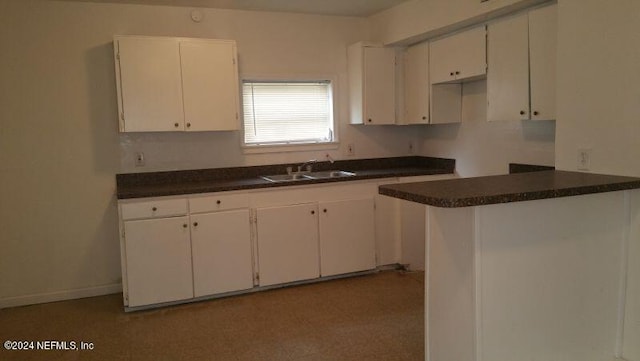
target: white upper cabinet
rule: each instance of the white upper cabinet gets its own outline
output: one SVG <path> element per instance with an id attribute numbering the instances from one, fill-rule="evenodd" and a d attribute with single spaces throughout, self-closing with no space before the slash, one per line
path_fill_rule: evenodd
<path id="1" fill-rule="evenodd" d="M 536 120 L 549 120 L 556 119 L 556 81 L 557 37 L 557 5 L 552 5 L 534 10 L 529 13 L 529 39 L 531 106 L 531 119 Z"/>
<path id="2" fill-rule="evenodd" d="M 370 45 L 360 42 L 348 47 L 348 64 L 350 99 L 350 123 L 375 125 L 396 123 L 396 96 L 396 58 L 395 49 Z"/>
<path id="3" fill-rule="evenodd" d="M 457 123 L 462 121 L 462 83 L 485 78 L 487 65 L 486 56 L 486 27 L 482 26 L 430 42 L 429 63 L 429 74 L 431 86 L 430 91 L 430 124 Z"/>
<path id="4" fill-rule="evenodd" d="M 239 97 L 235 41 L 198 39 L 131 36 L 115 36 L 114 43 L 120 126 L 121 132 L 170 131 L 206 131 L 239 129 L 238 113 Z"/>
<path id="5" fill-rule="evenodd" d="M 488 31 L 488 60 L 489 66 L 487 78 L 487 119 L 491 121 L 504 120 L 529 119 L 529 109 L 528 22 L 528 17 L 525 15 L 503 20 L 489 26 Z"/>
<path id="6" fill-rule="evenodd" d="M 124 132 L 157 131 L 168 131 L 179 130 L 183 128 L 183 118 L 182 85 L 180 73 L 180 57 L 177 39 L 167 38 L 116 37 L 114 41 L 116 60 L 116 80 L 118 84 L 118 96 L 120 124 L 120 130 Z"/>
<path id="7" fill-rule="evenodd" d="M 556 5 L 533 10 L 528 13 L 490 24 L 488 30 L 488 61 L 489 67 L 487 77 L 487 120 L 494 121 L 523 119 L 546 120 L 555 119 L 556 53 Z"/>
<path id="8" fill-rule="evenodd" d="M 405 52 L 405 83 L 404 81 L 405 91 L 404 97 L 405 105 L 405 124 L 429 124 L 429 90 L 430 86 L 429 77 L 429 45 L 426 41 L 422 43 L 408 47 Z"/>
<path id="9" fill-rule="evenodd" d="M 430 72 L 431 84 L 454 82 L 460 82 L 466 80 L 472 80 L 486 76 L 487 63 L 486 58 L 486 26 L 482 26 L 437 40 L 430 42 L 430 60 L 429 64 Z"/>
<path id="10" fill-rule="evenodd" d="M 187 130 L 199 131 L 216 130 L 237 130 L 239 125 L 238 120 L 238 97 L 239 97 L 235 42 L 229 41 L 217 41 L 185 40 L 180 42 L 181 69 L 183 88 L 185 126 Z"/>

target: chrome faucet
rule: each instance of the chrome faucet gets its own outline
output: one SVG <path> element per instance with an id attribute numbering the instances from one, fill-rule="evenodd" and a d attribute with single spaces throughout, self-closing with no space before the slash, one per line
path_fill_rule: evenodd
<path id="1" fill-rule="evenodd" d="M 303 172 L 303 169 L 306 169 L 306 171 L 311 171 L 311 165 L 317 162 L 317 160 L 313 159 L 305 162 L 298 166 L 297 169 L 298 172 Z"/>

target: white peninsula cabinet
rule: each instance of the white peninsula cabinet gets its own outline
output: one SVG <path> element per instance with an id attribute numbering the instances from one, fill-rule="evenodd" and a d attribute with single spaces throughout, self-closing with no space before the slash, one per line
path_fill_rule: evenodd
<path id="1" fill-rule="evenodd" d="M 380 125 L 396 123 L 396 49 L 360 42 L 348 47 L 348 68 L 350 103 L 350 124 Z"/>
<path id="2" fill-rule="evenodd" d="M 226 40 L 137 36 L 114 36 L 114 44 L 120 132 L 193 131 L 222 131 L 239 129 L 238 111 L 239 107 L 238 74 L 235 41 Z"/>
<path id="3" fill-rule="evenodd" d="M 556 118 L 555 101 L 556 69 L 557 5 L 551 5 L 533 10 L 527 13 L 489 24 L 488 31 L 488 58 L 489 68 L 487 76 L 487 119 L 491 121 L 512 120 L 551 120 Z"/>

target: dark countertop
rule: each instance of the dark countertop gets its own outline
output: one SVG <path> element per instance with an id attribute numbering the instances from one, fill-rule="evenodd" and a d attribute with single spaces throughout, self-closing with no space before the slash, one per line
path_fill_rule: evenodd
<path id="1" fill-rule="evenodd" d="M 117 174 L 117 199 L 123 199 L 203 193 L 288 186 L 350 181 L 368 179 L 445 174 L 453 174 L 455 169 L 455 160 L 440 158 L 411 156 L 403 157 L 335 161 L 332 165 L 328 162 L 319 162 L 313 166 L 313 171 L 332 170 L 340 170 L 354 172 L 355 176 L 349 177 L 318 179 L 309 179 L 274 183 L 259 177 L 275 174 L 286 174 L 287 165 L 295 168 L 298 164 L 284 164 L 260 166 L 206 169 L 139 173 Z"/>
<path id="2" fill-rule="evenodd" d="M 555 167 L 551 166 L 537 165 L 532 164 L 514 163 L 509 163 L 509 174 L 519 173 L 532 172 L 547 170 L 555 170 Z"/>
<path id="3" fill-rule="evenodd" d="M 446 180 L 388 185 L 379 186 L 380 194 L 438 207 L 451 208 L 515 202 L 540 199 L 564 197 L 640 188 L 640 178 L 596 174 L 576 172 L 548 170 L 536 172 Z"/>

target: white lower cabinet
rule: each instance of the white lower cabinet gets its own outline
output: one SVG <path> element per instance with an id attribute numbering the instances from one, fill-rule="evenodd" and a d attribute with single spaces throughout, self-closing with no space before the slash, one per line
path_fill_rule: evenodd
<path id="1" fill-rule="evenodd" d="M 194 298 L 208 295 L 249 289 L 253 287 L 252 259 L 249 217 L 249 209 L 191 215 L 191 233 Z"/>
<path id="2" fill-rule="evenodd" d="M 193 288 L 190 235 L 187 216 L 180 217 L 125 221 L 124 230 L 126 237 L 126 267 L 128 306 L 133 307 L 158 303 L 189 299 L 193 297 Z"/>
<path id="3" fill-rule="evenodd" d="M 320 245 L 320 270 L 321 276 L 329 276 L 372 269 L 376 267 L 374 208 L 373 197 L 364 199 L 349 200 L 319 203 L 320 219 L 319 225 Z"/>
<path id="4" fill-rule="evenodd" d="M 421 258 L 425 233 L 411 237 L 412 244 L 402 248 L 405 228 L 417 233 L 425 228 L 422 224 L 409 227 L 400 223 L 400 208 L 397 199 L 378 195 L 378 185 L 399 181 L 395 178 L 377 181 L 345 182 L 328 185 L 316 185 L 244 192 L 222 192 L 199 195 L 175 196 L 119 201 L 120 216 L 123 286 L 125 307 L 135 308 L 170 302 L 178 302 L 252 289 L 255 286 L 269 286 L 369 270 L 381 265 L 410 262 L 412 268 L 419 268 L 418 261 L 409 261 L 408 253 Z M 450 176 L 430 176 L 423 179 L 405 179 L 409 181 L 433 179 Z M 425 222 L 414 217 L 411 222 Z"/>
<path id="5" fill-rule="evenodd" d="M 259 286 L 265 286 L 310 279 L 319 277 L 318 223 L 318 203 L 307 203 L 305 204 L 260 208 L 256 209 L 257 221 L 257 233 L 259 276 Z"/>

